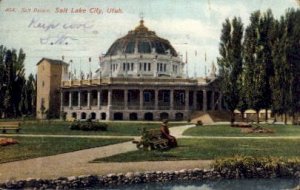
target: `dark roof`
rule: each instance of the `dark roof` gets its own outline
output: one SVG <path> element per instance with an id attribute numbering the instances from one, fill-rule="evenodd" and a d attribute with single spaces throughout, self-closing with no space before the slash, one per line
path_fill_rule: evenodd
<path id="1" fill-rule="evenodd" d="M 42 61 L 46 60 L 47 61 L 51 64 L 64 64 L 68 65 L 69 64 L 61 60 L 56 60 L 47 58 L 43 58 L 35 65 L 39 65 Z"/>
<path id="2" fill-rule="evenodd" d="M 155 33 L 155 32 L 148 30 L 148 28 L 144 26 L 144 21 L 142 20 L 141 19 L 139 27 L 138 25 L 134 30 L 127 32 L 129 33 L 125 36 L 116 40 L 111 46 L 108 50 L 105 56 L 108 56 L 117 55 L 118 53 L 119 52 L 123 54 L 132 54 L 136 51 L 139 53 L 150 53 L 153 51 L 158 54 L 167 54 L 169 53 L 174 56 L 177 56 L 177 53 L 168 40 L 158 37 Z"/>

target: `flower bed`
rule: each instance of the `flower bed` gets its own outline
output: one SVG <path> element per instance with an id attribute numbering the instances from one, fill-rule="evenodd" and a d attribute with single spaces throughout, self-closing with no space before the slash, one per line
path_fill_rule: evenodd
<path id="1" fill-rule="evenodd" d="M 106 123 L 102 123 L 87 121 L 84 122 L 76 121 L 72 123 L 69 128 L 72 130 L 76 130 L 89 131 L 107 131 L 108 125 Z"/>
<path id="2" fill-rule="evenodd" d="M 18 141 L 14 140 L 16 139 L 8 138 L 0 138 L 0 146 L 6 146 L 16 144 L 18 144 Z"/>

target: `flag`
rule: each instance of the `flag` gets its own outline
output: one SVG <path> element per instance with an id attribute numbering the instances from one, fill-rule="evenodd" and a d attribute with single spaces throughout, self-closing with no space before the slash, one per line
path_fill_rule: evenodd
<path id="1" fill-rule="evenodd" d="M 89 62 L 91 62 L 91 57 L 89 57 Z"/>

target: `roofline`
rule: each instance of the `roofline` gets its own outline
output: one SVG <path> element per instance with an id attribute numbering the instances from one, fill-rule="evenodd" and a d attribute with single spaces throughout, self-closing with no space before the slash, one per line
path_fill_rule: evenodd
<path id="1" fill-rule="evenodd" d="M 53 63 L 56 62 L 60 62 L 60 63 L 65 65 L 69 65 L 69 64 L 61 60 L 57 60 L 44 57 L 35 65 L 38 66 L 42 61 L 47 60 L 49 60 L 47 61 L 51 64 L 56 64 L 58 63 Z M 54 61 L 52 62 L 50 61 Z"/>

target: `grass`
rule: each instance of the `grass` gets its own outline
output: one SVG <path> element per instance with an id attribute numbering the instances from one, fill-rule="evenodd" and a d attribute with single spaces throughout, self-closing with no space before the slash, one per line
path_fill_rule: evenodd
<path id="1" fill-rule="evenodd" d="M 220 125 L 202 126 L 191 128 L 185 131 L 183 135 L 194 136 L 239 136 L 237 137 L 244 136 L 300 136 L 300 128 L 299 126 L 291 125 L 266 125 L 268 124 L 262 125 L 262 126 L 269 129 L 272 129 L 276 132 L 272 133 L 249 133 L 249 134 L 241 132 L 241 128 L 235 128 L 231 127 L 228 125 Z"/>
<path id="2" fill-rule="evenodd" d="M 20 143 L 14 145 L 6 146 L 4 147 L 0 146 L 0 163 L 2 163 L 39 157 L 59 154 L 69 152 L 85 149 L 97 147 L 124 142 L 131 139 L 104 139 L 82 138 L 47 138 L 33 137 L 35 138 L 29 137 L 17 137 L 16 140 Z"/>
<path id="3" fill-rule="evenodd" d="M 20 127 L 22 127 L 21 134 L 38 134 L 61 135 L 98 135 L 127 136 L 125 135 L 132 136 L 138 136 L 141 134 L 140 130 L 144 127 L 148 129 L 154 128 L 158 128 L 160 127 L 160 123 L 147 123 L 143 122 L 139 123 L 135 122 L 108 122 L 108 131 L 84 131 L 70 130 L 69 128 L 70 122 L 50 122 L 52 123 L 45 122 L 41 123 L 35 122 L 29 122 L 24 124 Z M 170 127 L 175 126 L 181 125 L 185 125 L 187 123 L 170 123 Z M 13 130 L 11 133 L 15 133 Z"/>
<path id="4" fill-rule="evenodd" d="M 168 151 L 145 151 L 141 150 L 117 155 L 105 158 L 99 159 L 94 160 L 94 162 L 121 162 L 144 161 L 158 161 L 177 160 L 181 160 L 214 159 L 218 159 L 226 157 L 231 157 L 235 155 L 251 156 L 258 157 L 270 156 L 279 157 L 285 157 L 289 158 L 294 157 L 300 157 L 300 141 L 297 139 L 280 139 L 282 140 L 274 139 L 228 139 L 224 140 L 220 139 L 178 139 L 179 147 L 172 149 Z"/>

